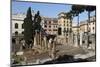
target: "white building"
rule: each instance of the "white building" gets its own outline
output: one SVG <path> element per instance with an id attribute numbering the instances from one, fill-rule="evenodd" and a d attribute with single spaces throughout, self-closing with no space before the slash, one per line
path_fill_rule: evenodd
<path id="1" fill-rule="evenodd" d="M 12 19 L 10 20 L 12 20 L 11 22 L 12 26 L 11 24 L 12 28 L 12 33 L 13 37 L 15 35 L 22 35 L 24 32 L 23 25 L 25 17 L 26 19 L 26 14 L 24 13 L 19 13 L 17 14 L 12 14 Z M 32 19 L 34 19 L 34 14 L 32 12 Z"/>
<path id="2" fill-rule="evenodd" d="M 27 16 L 24 14 L 13 14 L 12 17 L 12 33 L 13 35 L 17 34 L 15 35 L 19 34 L 23 34 L 24 30 L 23 28 L 24 18 Z"/>
<path id="3" fill-rule="evenodd" d="M 23 26 L 24 20 L 26 16 L 26 14 L 13 14 L 12 17 L 12 23 L 11 21 L 12 25 L 12 34 L 13 36 L 18 35 L 22 35 L 24 32 Z M 41 23 L 42 28 L 46 31 L 47 34 L 57 34 L 57 28 L 58 30 L 57 25 L 57 18 L 48 18 L 41 16 L 41 20 L 42 18 Z M 34 14 L 32 14 L 33 18 L 32 16 L 32 20 L 34 20 Z"/>

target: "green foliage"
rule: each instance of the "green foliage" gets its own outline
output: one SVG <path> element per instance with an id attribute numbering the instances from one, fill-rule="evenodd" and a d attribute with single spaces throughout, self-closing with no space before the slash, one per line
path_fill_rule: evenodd
<path id="1" fill-rule="evenodd" d="M 69 19 L 73 18 L 72 17 L 72 15 L 69 11 L 67 14 L 66 12 L 66 17 Z"/>
<path id="2" fill-rule="evenodd" d="M 34 23 L 33 29 L 39 31 L 40 31 L 42 27 L 41 28 L 40 22 L 41 24 L 41 18 L 39 14 L 40 14 L 38 10 L 37 15 L 36 13 L 33 21 Z"/>
<path id="3" fill-rule="evenodd" d="M 24 20 L 24 37 L 26 44 L 29 44 L 29 40 L 33 38 L 33 25 L 31 24 L 33 24 L 31 12 L 31 9 L 30 6 L 27 12 L 26 18 Z"/>
<path id="4" fill-rule="evenodd" d="M 96 10 L 96 6 L 85 6 L 85 10 L 89 12 L 91 12 L 95 10 Z"/>
<path id="5" fill-rule="evenodd" d="M 74 12 L 77 17 L 80 13 L 84 12 L 85 8 L 85 6 L 83 5 L 72 5 L 72 7 L 71 7 L 73 12 Z"/>

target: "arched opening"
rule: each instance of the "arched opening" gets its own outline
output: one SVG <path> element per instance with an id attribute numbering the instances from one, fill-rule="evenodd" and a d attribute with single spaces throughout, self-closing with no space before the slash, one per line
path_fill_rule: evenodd
<path id="1" fill-rule="evenodd" d="M 17 32 L 16 30 L 15 35 L 18 35 L 18 31 Z"/>
<path id="2" fill-rule="evenodd" d="M 58 28 L 58 35 L 59 35 L 63 34 L 61 33 L 62 29 L 60 28 Z"/>
<path id="3" fill-rule="evenodd" d="M 18 23 L 15 23 L 15 29 L 18 29 Z"/>
<path id="4" fill-rule="evenodd" d="M 12 43 L 15 43 L 15 38 L 12 38 Z"/>

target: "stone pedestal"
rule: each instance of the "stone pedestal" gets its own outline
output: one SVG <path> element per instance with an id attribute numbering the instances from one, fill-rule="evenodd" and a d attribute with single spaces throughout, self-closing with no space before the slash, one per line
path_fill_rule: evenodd
<path id="1" fill-rule="evenodd" d="M 47 41 L 45 36 L 43 40 L 44 40 L 44 48 L 47 49 Z"/>
<path id="2" fill-rule="evenodd" d="M 44 49 L 44 40 L 42 38 L 42 44 L 41 48 Z"/>
<path id="3" fill-rule="evenodd" d="M 73 34 L 71 32 L 69 35 L 69 45 L 72 46 L 73 46 Z"/>

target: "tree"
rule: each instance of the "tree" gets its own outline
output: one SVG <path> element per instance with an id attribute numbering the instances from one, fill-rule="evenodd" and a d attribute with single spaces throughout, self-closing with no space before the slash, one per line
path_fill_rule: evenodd
<path id="1" fill-rule="evenodd" d="M 33 22 L 34 22 L 33 28 L 35 32 L 36 29 L 39 33 L 40 32 L 42 28 L 40 24 L 41 23 L 41 19 L 40 12 L 38 10 L 37 14 L 35 14 Z"/>
<path id="2" fill-rule="evenodd" d="M 96 17 L 96 7 L 94 6 L 85 6 L 85 9 L 88 13 L 88 17 L 87 30 L 87 37 L 88 35 L 87 42 L 87 47 L 89 47 L 89 30 L 90 18 L 90 13 L 93 11 L 95 11 L 95 19 Z"/>
<path id="3" fill-rule="evenodd" d="M 85 6 L 81 5 L 72 5 L 72 11 L 74 14 L 74 16 L 78 16 L 77 22 L 78 20 L 78 27 L 79 25 L 79 14 L 83 12 L 84 12 L 85 8 Z"/>
<path id="4" fill-rule="evenodd" d="M 42 19 L 41 18 L 39 10 L 35 15 L 34 18 L 33 23 L 34 21 L 33 28 L 33 33 L 34 37 L 36 33 L 37 36 L 35 37 L 38 38 L 39 36 L 39 41 L 41 39 L 40 35 L 41 36 L 42 29 L 41 24 L 40 24 Z M 35 44 L 39 45 L 40 43 L 41 47 L 42 47 L 41 43 L 38 42 Z"/>
<path id="5" fill-rule="evenodd" d="M 31 11 L 31 7 L 29 7 L 27 11 L 27 14 L 25 19 L 24 20 L 24 25 L 23 23 L 24 29 L 24 36 L 25 42 L 28 46 L 30 44 L 30 40 L 33 39 L 33 24 Z"/>
<path id="6" fill-rule="evenodd" d="M 78 44 L 78 46 L 80 41 L 79 36 L 80 38 L 79 33 L 79 14 L 83 12 L 84 12 L 85 8 L 85 6 L 81 5 L 72 5 L 71 10 L 72 8 L 71 12 L 74 13 L 74 16 L 78 16 L 77 21 L 78 22 L 77 25 L 78 27 L 77 32 Z"/>

